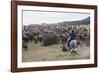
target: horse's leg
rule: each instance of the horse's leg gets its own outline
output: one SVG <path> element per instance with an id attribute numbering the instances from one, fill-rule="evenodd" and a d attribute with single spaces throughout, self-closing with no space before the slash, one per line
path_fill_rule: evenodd
<path id="1" fill-rule="evenodd" d="M 71 54 L 74 54 L 74 50 L 73 47 L 70 51 Z"/>
<path id="2" fill-rule="evenodd" d="M 77 51 L 78 51 L 76 47 L 74 50 L 74 52 L 77 56 L 78 55 Z"/>
<path id="3" fill-rule="evenodd" d="M 78 51 L 77 47 L 76 49 L 75 47 L 75 51 Z"/>

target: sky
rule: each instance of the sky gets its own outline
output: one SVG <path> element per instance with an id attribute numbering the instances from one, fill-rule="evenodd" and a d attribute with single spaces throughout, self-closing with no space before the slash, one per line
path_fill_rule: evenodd
<path id="1" fill-rule="evenodd" d="M 85 13 L 73 12 L 56 12 L 50 11 L 52 12 L 48 11 L 37 11 L 29 10 L 31 11 L 26 10 L 23 10 L 22 13 L 22 18 L 23 22 L 22 20 L 23 24 L 24 25 L 37 24 L 45 23 L 49 23 L 47 24 L 52 23 L 50 24 L 55 23 L 66 21 L 70 21 L 81 20 L 90 16 L 90 14 L 89 13 Z"/>

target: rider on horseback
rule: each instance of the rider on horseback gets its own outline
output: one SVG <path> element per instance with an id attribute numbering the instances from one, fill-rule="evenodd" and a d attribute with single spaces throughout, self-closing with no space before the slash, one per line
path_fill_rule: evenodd
<path id="1" fill-rule="evenodd" d="M 68 41 L 68 47 L 71 47 L 69 45 L 71 41 L 75 39 L 76 37 L 76 35 L 73 29 L 69 34 Z"/>

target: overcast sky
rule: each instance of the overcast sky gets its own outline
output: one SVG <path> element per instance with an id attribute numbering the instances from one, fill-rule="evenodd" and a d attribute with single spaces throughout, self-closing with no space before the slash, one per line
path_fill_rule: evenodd
<path id="1" fill-rule="evenodd" d="M 22 15 L 23 13 L 22 17 L 23 15 L 23 25 L 37 24 L 46 23 L 56 23 L 66 21 L 70 21 L 81 20 L 90 16 L 91 15 L 87 13 L 83 13 L 69 12 L 54 12 L 40 11 L 23 11 Z"/>

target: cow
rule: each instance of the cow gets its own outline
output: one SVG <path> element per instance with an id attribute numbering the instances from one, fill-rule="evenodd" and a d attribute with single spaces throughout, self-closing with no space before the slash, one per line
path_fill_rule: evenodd
<path id="1" fill-rule="evenodd" d="M 42 44 L 44 46 L 52 45 L 53 44 L 57 44 L 59 42 L 59 38 L 54 34 L 50 33 L 49 34 L 45 34 L 43 35 Z"/>

